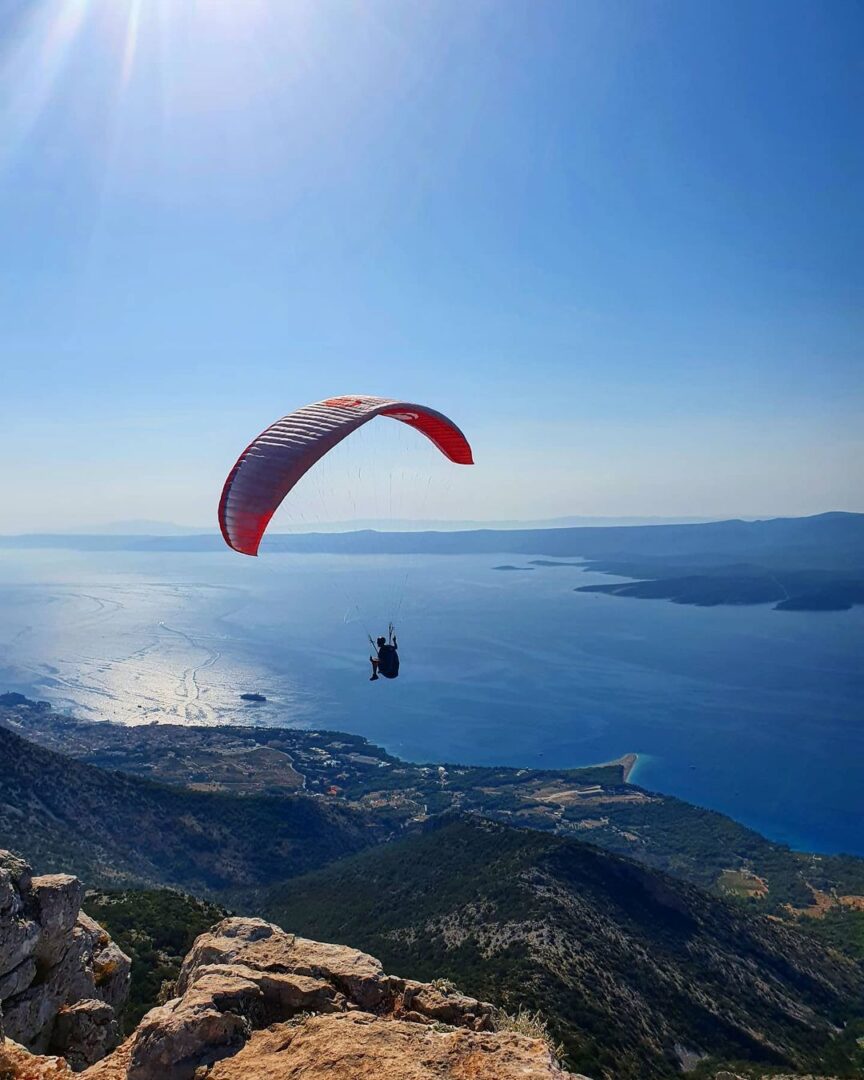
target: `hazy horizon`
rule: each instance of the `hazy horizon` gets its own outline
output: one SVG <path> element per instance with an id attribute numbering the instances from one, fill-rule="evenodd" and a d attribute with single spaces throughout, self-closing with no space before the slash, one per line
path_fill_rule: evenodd
<path id="1" fill-rule="evenodd" d="M 735 520 L 756 521 L 780 518 L 820 516 L 816 515 L 731 515 L 702 517 L 672 516 L 627 516 L 615 517 L 567 516 L 543 519 L 377 519 L 361 518 L 338 521 L 293 522 L 291 528 L 271 528 L 269 536 L 299 532 L 331 532 L 373 530 L 389 532 L 408 531 L 466 531 L 474 529 L 500 530 L 595 527 L 619 527 L 649 525 L 696 524 Z M 102 535 L 111 536 L 170 536 L 219 534 L 218 524 L 189 525 L 176 522 L 131 520 L 85 524 L 78 528 L 58 528 L 31 532 L 0 530 L 0 536 L 8 537 L 23 536 Z M 858 511 L 834 510 L 824 513 L 858 513 Z"/>

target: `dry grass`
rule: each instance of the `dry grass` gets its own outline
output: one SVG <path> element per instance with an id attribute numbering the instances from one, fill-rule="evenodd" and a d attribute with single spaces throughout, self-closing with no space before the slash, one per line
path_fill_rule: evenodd
<path id="1" fill-rule="evenodd" d="M 542 1013 L 520 1007 L 516 1013 L 508 1013 L 502 1010 L 497 1010 L 493 1019 L 496 1032 L 511 1032 L 542 1041 L 547 1047 L 555 1060 L 560 1062 L 563 1056 L 564 1048 L 562 1043 L 556 1042 L 549 1030 L 548 1023 Z"/>

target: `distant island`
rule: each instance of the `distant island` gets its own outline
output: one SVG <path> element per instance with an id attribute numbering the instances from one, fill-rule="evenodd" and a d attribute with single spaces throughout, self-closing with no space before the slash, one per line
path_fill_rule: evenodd
<path id="1" fill-rule="evenodd" d="M 512 554 L 534 559 L 581 559 L 694 558 L 717 563 L 783 561 L 787 566 L 864 570 L 864 513 L 832 512 L 808 517 L 767 519 L 758 521 L 730 520 L 685 524 L 570 527 L 381 532 L 370 529 L 339 532 L 269 534 L 262 551 L 301 554 Z M 61 549 L 91 551 L 203 552 L 225 550 L 223 538 L 213 534 L 173 535 L 22 534 L 0 536 L 0 549 Z"/>
<path id="2" fill-rule="evenodd" d="M 534 568 L 530 566 L 521 567 L 509 564 L 494 566 L 492 569 L 496 571 L 511 571 L 521 572 L 533 570 Z"/>
<path id="3" fill-rule="evenodd" d="M 578 587 L 575 591 L 643 599 L 666 599 L 678 604 L 700 606 L 773 604 L 775 611 L 842 611 L 864 602 L 864 578 L 854 578 L 823 571 L 776 572 L 760 567 L 730 568 L 713 568 L 706 573 L 662 576 L 659 567 L 652 568 L 648 573 L 632 573 L 639 568 L 602 564 L 591 568 L 623 576 L 635 576 L 641 580 Z"/>

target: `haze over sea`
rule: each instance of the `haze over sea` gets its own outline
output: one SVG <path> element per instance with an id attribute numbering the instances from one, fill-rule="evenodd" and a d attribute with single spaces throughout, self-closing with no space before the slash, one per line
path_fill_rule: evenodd
<path id="1" fill-rule="evenodd" d="M 339 729 L 359 733 L 410 760 L 541 767 L 575 766 L 605 761 L 631 751 L 641 755 L 632 781 L 729 814 L 775 839 L 809 850 L 864 852 L 861 792 L 864 608 L 843 612 L 775 612 L 768 606 L 699 608 L 573 592 L 580 585 L 616 580 L 572 565 L 506 572 L 492 569 L 498 564 L 529 565 L 513 555 L 370 557 L 279 554 L 251 561 L 226 553 L 166 554 L 12 550 L 0 552 L 0 688 L 21 690 L 88 718 L 127 722 L 248 723 Z M 397 621 L 404 672 L 397 682 L 368 683 L 368 633 L 380 633 L 391 616 Z M 238 696 L 251 690 L 267 694 L 266 705 L 246 706 Z"/>

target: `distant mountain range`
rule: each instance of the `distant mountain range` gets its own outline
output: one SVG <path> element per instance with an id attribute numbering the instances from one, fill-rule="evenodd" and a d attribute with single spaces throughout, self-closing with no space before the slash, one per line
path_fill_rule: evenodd
<path id="1" fill-rule="evenodd" d="M 391 554 L 547 556 L 585 560 L 585 567 L 637 581 L 584 587 L 589 591 L 629 597 L 670 599 L 678 603 L 701 605 L 771 603 L 783 610 L 841 610 L 864 602 L 864 514 L 833 512 L 806 518 L 782 518 L 754 521 L 735 520 L 697 523 L 540 528 L 477 529 L 380 532 L 372 530 L 267 535 L 262 546 L 263 555 L 318 553 L 345 555 Z M 105 534 L 99 535 L 38 534 L 0 537 L 0 549 L 66 549 L 82 551 L 213 552 L 226 550 L 219 534 L 160 535 Z"/>
<path id="2" fill-rule="evenodd" d="M 130 519 L 104 523 L 81 531 L 88 534 L 95 535 L 134 536 L 138 535 L 159 536 L 194 535 L 213 533 L 218 533 L 218 529 L 215 525 L 211 526 L 192 526 L 160 521 L 144 519 Z M 58 530 L 58 532 L 65 534 L 67 530 Z"/>
<path id="3" fill-rule="evenodd" d="M 547 519 L 527 520 L 512 519 L 490 520 L 417 519 L 401 518 L 356 519 L 308 524 L 292 522 L 292 532 L 352 532 L 370 530 L 381 532 L 451 531 L 532 529 L 572 527 L 598 527 L 707 522 L 715 519 L 702 516 L 609 516 L 571 515 Z M 147 519 L 131 519 L 96 524 L 74 530 L 66 529 L 54 529 L 38 535 L 145 536 L 213 535 L 220 533 L 217 524 L 194 526 Z"/>
<path id="4" fill-rule="evenodd" d="M 488 527 L 451 531 L 380 532 L 371 529 L 340 532 L 269 534 L 261 548 L 268 552 L 356 554 L 480 554 L 503 553 L 581 557 L 590 559 L 650 556 L 666 559 L 694 555 L 719 561 L 738 560 L 759 553 L 806 561 L 817 558 L 864 561 L 864 514 L 833 512 L 810 517 L 666 524 L 493 529 Z M 154 535 L 145 533 L 59 534 L 30 534 L 0 536 L 0 547 L 5 548 L 68 548 L 76 550 L 131 550 L 192 551 L 223 550 L 224 544 L 219 535 L 182 532 L 177 535 Z"/>

